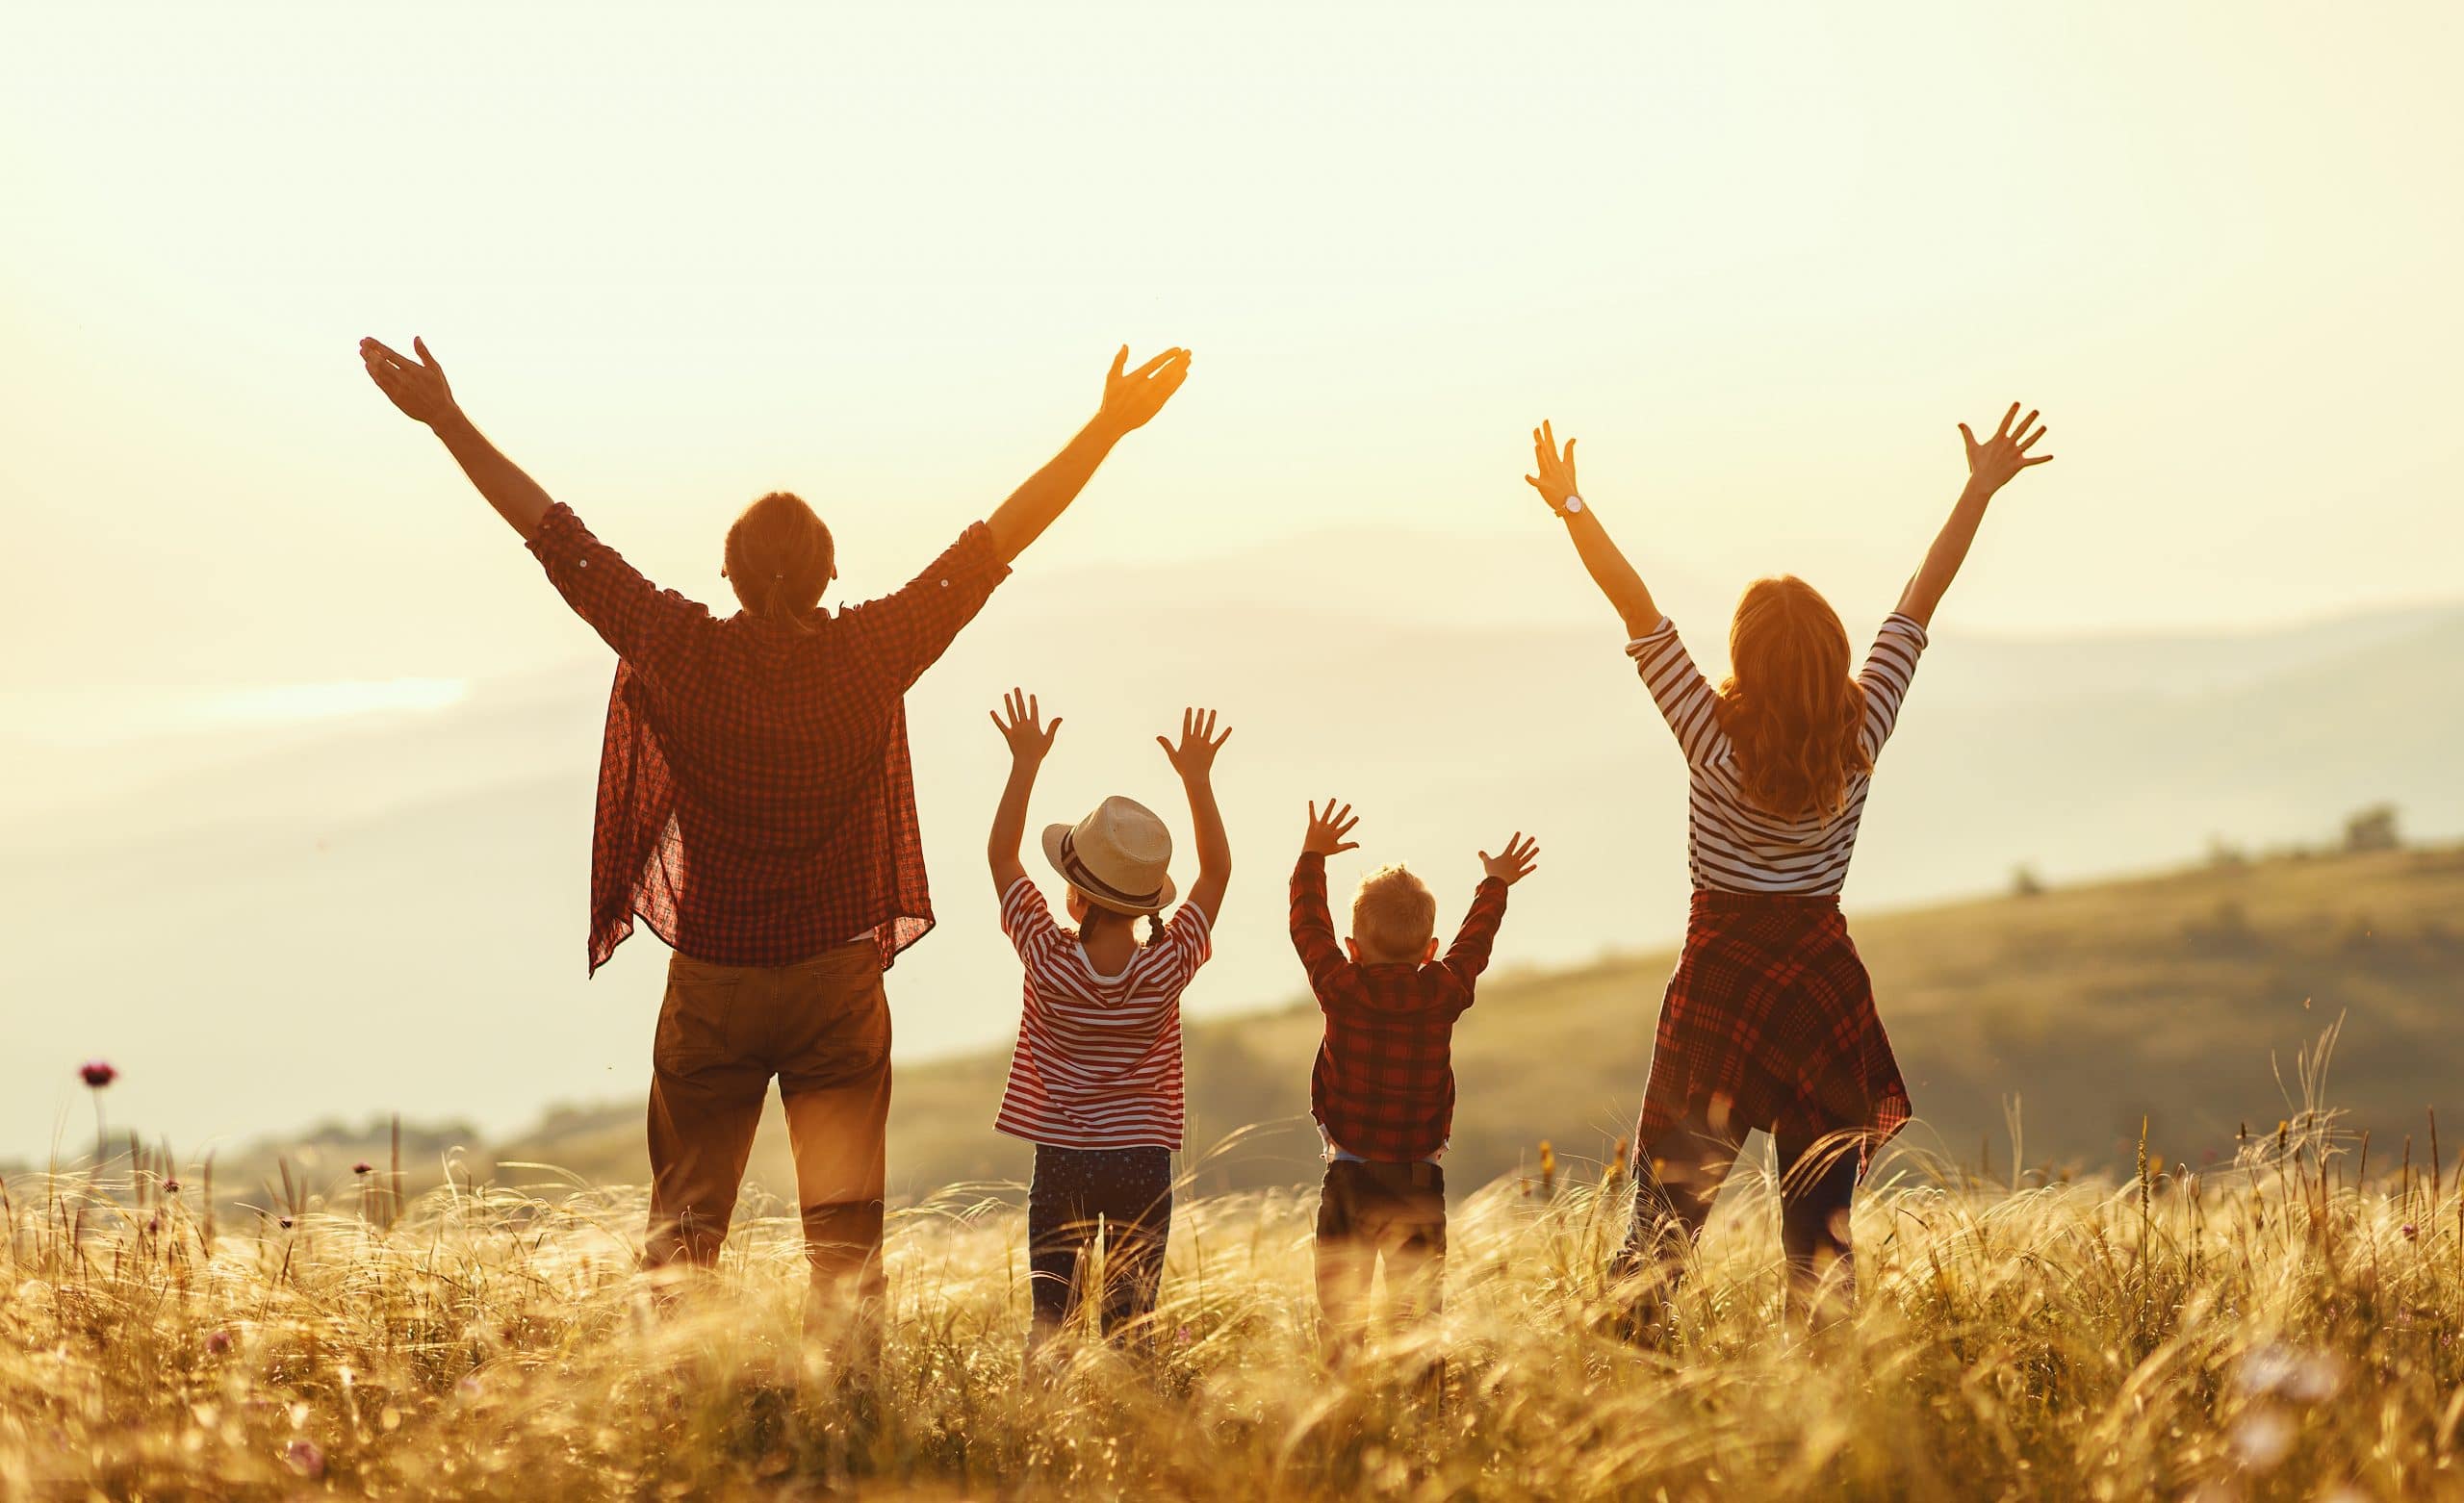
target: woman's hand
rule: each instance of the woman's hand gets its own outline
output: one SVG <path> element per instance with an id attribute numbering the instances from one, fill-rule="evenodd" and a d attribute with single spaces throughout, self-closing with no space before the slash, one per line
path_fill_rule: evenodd
<path id="1" fill-rule="evenodd" d="M 1322 816 L 1314 801 L 1309 804 L 1309 823 L 1304 835 L 1303 853 L 1329 856 L 1359 849 L 1357 843 L 1346 839 L 1359 822 L 1347 802 L 1338 808 L 1336 799 L 1329 797 Z"/>
<path id="2" fill-rule="evenodd" d="M 403 414 L 433 428 L 460 413 L 442 369 L 418 337 L 414 341 L 415 360 L 406 358 L 371 337 L 360 342 L 360 352 L 371 378 Z"/>
<path id="3" fill-rule="evenodd" d="M 1171 347 L 1132 371 L 1124 372 L 1129 347 L 1122 345 L 1107 376 L 1096 420 L 1116 436 L 1128 434 L 1151 420 L 1180 388 L 1190 370 L 1191 352 L 1185 348 Z"/>
<path id="4" fill-rule="evenodd" d="M 1219 737 L 1216 733 L 1217 711 L 1203 708 L 1185 708 L 1181 738 L 1178 746 L 1163 735 L 1156 738 L 1177 774 L 1188 783 L 1208 779 L 1217 753 L 1232 733 L 1231 727 L 1225 726 Z"/>
<path id="5" fill-rule="evenodd" d="M 1047 726 L 1040 721 L 1038 698 L 1014 688 L 1005 698 L 1006 722 L 1001 711 L 991 712 L 990 718 L 1010 748 L 1014 766 L 1038 766 L 1050 750 L 1063 719 L 1057 716 Z"/>
<path id="6" fill-rule="evenodd" d="M 1578 493 L 1574 455 L 1575 440 L 1567 440 L 1561 452 L 1557 449 L 1551 425 L 1544 420 L 1543 427 L 1532 431 L 1538 475 L 1527 474 L 1526 479 L 1539 494 L 1553 514 L 1564 517 L 1567 498 Z"/>
<path id="7" fill-rule="evenodd" d="M 1502 853 L 1494 857 L 1484 851 L 1478 853 L 1486 876 L 1509 886 L 1513 885 L 1535 869 L 1538 851 L 1536 839 L 1527 838 L 1518 830 L 1502 850 Z"/>
<path id="8" fill-rule="evenodd" d="M 1991 439 L 1980 444 L 1966 423 L 1958 424 L 1965 445 L 1971 488 L 1992 495 L 2024 469 L 2051 461 L 2051 454 L 2029 457 L 2026 451 L 2046 434 L 2046 426 L 2035 425 L 2039 413 L 2031 409 L 2023 420 L 2018 417 L 2020 404 L 2014 402 Z"/>

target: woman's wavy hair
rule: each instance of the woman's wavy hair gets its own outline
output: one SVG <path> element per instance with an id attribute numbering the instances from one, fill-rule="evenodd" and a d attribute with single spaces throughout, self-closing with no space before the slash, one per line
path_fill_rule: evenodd
<path id="1" fill-rule="evenodd" d="M 1850 642 L 1838 616 L 1818 591 L 1795 575 L 1783 575 L 1756 580 L 1739 599 L 1731 629 L 1732 675 L 1721 687 L 1720 722 L 1732 744 L 1743 791 L 1756 806 L 1782 817 L 1830 816 L 1844 808 L 1852 780 L 1872 769 L 1862 737 L 1865 708 L 1862 686 L 1850 675 Z"/>
<path id="2" fill-rule="evenodd" d="M 752 615 L 807 626 L 834 573 L 834 542 L 825 523 L 801 497 L 786 492 L 773 492 L 749 504 L 729 529 L 725 550 L 726 573 L 741 604 Z"/>

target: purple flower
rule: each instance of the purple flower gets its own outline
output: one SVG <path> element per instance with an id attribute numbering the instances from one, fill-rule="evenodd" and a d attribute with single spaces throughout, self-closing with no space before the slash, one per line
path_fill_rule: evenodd
<path id="1" fill-rule="evenodd" d="M 109 1061 L 97 1058 L 88 1060 L 80 1067 L 79 1074 L 84 1083 L 90 1088 L 99 1090 L 112 1084 L 119 1072 Z"/>
<path id="2" fill-rule="evenodd" d="M 284 1453 L 287 1464 L 303 1476 L 313 1479 L 322 1476 L 326 1461 L 321 1449 L 311 1440 L 299 1439 L 291 1442 Z"/>
<path id="3" fill-rule="evenodd" d="M 210 1334 L 206 1340 L 206 1349 L 209 1355 L 221 1356 L 229 1351 L 233 1338 L 228 1331 L 218 1329 Z"/>
<path id="4" fill-rule="evenodd" d="M 2415 1240 L 2418 1236 L 2418 1228 L 2416 1224 L 2408 1223 L 2402 1225 L 2400 1229 L 2402 1236 L 2408 1241 Z"/>
<path id="5" fill-rule="evenodd" d="M 174 1178 L 168 1178 L 164 1183 L 162 1187 L 165 1193 L 175 1195 L 180 1193 L 182 1187 L 180 1180 Z"/>
<path id="6" fill-rule="evenodd" d="M 366 1160 L 361 1160 L 354 1164 L 352 1172 L 357 1176 L 364 1176 L 372 1172 L 373 1166 Z"/>

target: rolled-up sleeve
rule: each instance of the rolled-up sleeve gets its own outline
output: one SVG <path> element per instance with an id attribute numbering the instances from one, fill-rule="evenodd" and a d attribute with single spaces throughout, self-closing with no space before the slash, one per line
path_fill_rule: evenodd
<path id="1" fill-rule="evenodd" d="M 673 670 L 685 654 L 693 631 L 711 621 L 707 608 L 677 593 L 659 589 L 613 549 L 596 538 L 566 504 L 552 505 L 527 546 L 566 602 L 625 660 L 655 682 Z"/>
<path id="2" fill-rule="evenodd" d="M 988 525 L 979 522 L 967 527 L 956 542 L 914 578 L 891 595 L 842 610 L 839 618 L 855 629 L 881 669 L 893 676 L 902 694 L 945 651 L 959 631 L 974 618 L 1011 569 L 999 556 Z"/>

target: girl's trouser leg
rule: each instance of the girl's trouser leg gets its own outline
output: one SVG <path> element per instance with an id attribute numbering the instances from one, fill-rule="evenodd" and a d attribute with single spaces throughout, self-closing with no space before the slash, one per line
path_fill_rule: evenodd
<path id="1" fill-rule="evenodd" d="M 1079 1262 L 1094 1233 L 1094 1217 L 1086 1204 L 1083 1155 L 1068 1149 L 1038 1145 L 1028 1209 L 1029 1272 L 1031 1313 L 1031 1347 L 1042 1344 L 1060 1330 L 1076 1302 Z"/>
<path id="2" fill-rule="evenodd" d="M 1158 1147 L 1120 1151 L 1116 1181 L 1102 1198 L 1106 1247 L 1106 1284 L 1102 1324 L 1108 1337 L 1126 1324 L 1151 1315 L 1158 1302 L 1173 1202 L 1169 1151 Z"/>

